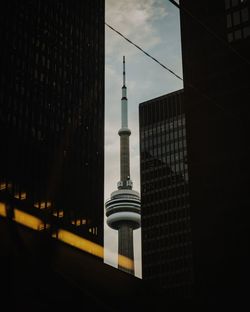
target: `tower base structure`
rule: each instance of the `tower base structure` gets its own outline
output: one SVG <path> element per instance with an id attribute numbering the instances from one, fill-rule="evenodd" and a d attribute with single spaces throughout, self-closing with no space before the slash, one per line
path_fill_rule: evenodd
<path id="1" fill-rule="evenodd" d="M 111 193 L 111 198 L 105 204 L 107 220 L 107 224 L 113 229 L 118 230 L 118 268 L 130 274 L 134 274 L 134 258 L 133 235 L 133 230 L 138 229 L 141 223 L 140 220 L 140 200 L 139 193 L 133 190 L 129 189 L 120 189 Z"/>

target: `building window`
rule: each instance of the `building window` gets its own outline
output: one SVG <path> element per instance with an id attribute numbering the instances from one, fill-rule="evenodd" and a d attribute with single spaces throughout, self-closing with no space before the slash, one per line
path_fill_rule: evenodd
<path id="1" fill-rule="evenodd" d="M 226 17 L 226 26 L 228 31 L 227 36 L 228 42 L 232 43 L 230 42 L 236 41 L 249 36 L 247 33 L 248 32 L 246 23 L 250 22 L 249 21 L 249 14 L 248 7 L 245 6 L 246 2 L 247 1 L 225 1 Z"/>
<path id="2" fill-rule="evenodd" d="M 241 31 L 242 30 L 237 30 L 234 32 L 234 36 L 235 40 L 238 40 L 242 38 Z"/>
<path id="3" fill-rule="evenodd" d="M 241 12 L 241 16 L 242 22 L 247 22 L 249 19 L 248 8 L 246 7 L 242 9 Z"/>
<path id="4" fill-rule="evenodd" d="M 243 28 L 243 34 L 244 38 L 246 38 L 250 36 L 250 26 Z"/>
<path id="5" fill-rule="evenodd" d="M 241 12 L 237 11 L 233 13 L 233 22 L 234 26 L 241 24 L 240 23 L 240 13 Z"/>
<path id="6" fill-rule="evenodd" d="M 237 11 L 233 13 L 233 22 L 234 26 L 241 24 L 240 23 L 240 13 L 241 12 Z"/>
<path id="7" fill-rule="evenodd" d="M 228 14 L 227 17 L 227 27 L 230 28 L 232 27 L 232 18 L 230 14 Z"/>
<path id="8" fill-rule="evenodd" d="M 230 0 L 225 0 L 225 8 L 228 9 L 230 8 Z"/>
<path id="9" fill-rule="evenodd" d="M 239 4 L 239 0 L 232 0 L 232 7 L 234 7 L 238 5 Z"/>
<path id="10" fill-rule="evenodd" d="M 228 33 L 227 38 L 228 36 L 228 42 L 232 42 L 233 40 L 233 33 Z"/>

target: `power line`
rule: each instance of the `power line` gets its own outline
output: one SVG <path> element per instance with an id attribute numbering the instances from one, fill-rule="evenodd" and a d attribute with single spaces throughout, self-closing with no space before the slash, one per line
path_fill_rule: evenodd
<path id="1" fill-rule="evenodd" d="M 169 2 L 170 2 L 174 5 L 179 9 L 180 9 L 180 5 L 173 0 L 169 0 Z"/>
<path id="2" fill-rule="evenodd" d="M 140 50 L 146 55 L 152 59 L 165 69 L 175 76 L 177 78 L 183 81 L 183 78 L 182 78 L 169 68 L 163 64 L 159 61 L 144 50 L 139 46 L 133 42 L 117 30 L 105 22 L 105 25 L 109 27 L 112 30 L 118 34 L 131 44 L 133 45 Z"/>
<path id="3" fill-rule="evenodd" d="M 118 34 L 127 41 L 131 44 L 133 45 L 140 50 L 145 54 L 156 62 L 172 74 L 179 79 L 183 81 L 183 78 L 182 78 L 156 59 L 153 57 L 139 46 L 133 42 L 125 36 L 120 32 L 111 26 L 107 23 L 105 21 L 105 25 L 109 27 L 112 30 Z M 192 88 L 197 91 L 206 98 L 212 100 L 209 96 L 201 92 L 198 88 L 187 82 L 186 81 L 186 85 Z"/>
<path id="4" fill-rule="evenodd" d="M 153 57 L 139 46 L 133 42 L 117 30 L 105 22 L 105 25 L 109 27 L 111 30 L 115 32 L 119 35 L 124 39 L 137 48 L 141 51 L 146 55 L 152 59 L 165 69 L 175 76 L 177 78 L 183 81 L 183 78 L 182 78 L 170 69 Z M 203 92 L 197 87 L 186 80 L 185 83 L 185 85 L 195 90 L 204 98 L 214 103 L 220 110 L 225 111 L 226 111 L 226 108 L 220 104 L 214 99 L 210 96 Z M 170 0 L 169 0 L 169 1 L 173 2 Z"/>

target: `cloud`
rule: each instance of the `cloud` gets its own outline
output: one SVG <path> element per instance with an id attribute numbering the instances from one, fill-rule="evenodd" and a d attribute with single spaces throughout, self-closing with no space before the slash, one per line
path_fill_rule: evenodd
<path id="1" fill-rule="evenodd" d="M 126 35 L 132 32 L 133 27 L 145 26 L 145 23 L 163 18 L 167 15 L 166 7 L 162 5 L 160 1 L 156 0 L 136 0 L 138 1 L 132 0 L 120 1 L 114 0 L 106 0 L 106 20 L 111 20 L 114 25 L 120 25 L 121 29 L 125 29 Z"/>
<path id="2" fill-rule="evenodd" d="M 110 0 L 106 0 L 106 22 L 133 41 L 139 45 L 143 43 L 145 49 L 149 49 L 159 43 L 160 38 L 156 31 L 154 24 L 155 21 L 158 21 L 163 18 L 168 14 L 165 6 L 163 6 L 159 0 L 128 0 L 124 1 Z M 113 54 L 115 50 L 118 55 L 122 48 L 121 39 L 118 34 L 113 33 L 109 35 L 108 41 L 106 41 L 106 54 L 108 57 Z M 135 50 L 130 50 L 131 54 L 135 53 Z M 106 30 L 112 33 L 112 30 L 108 29 Z"/>

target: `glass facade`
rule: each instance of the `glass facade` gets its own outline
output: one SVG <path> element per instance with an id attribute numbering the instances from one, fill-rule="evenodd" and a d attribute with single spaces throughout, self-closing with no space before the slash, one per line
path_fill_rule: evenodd
<path id="1" fill-rule="evenodd" d="M 222 0 L 214 1 L 203 1 L 202 6 L 196 1 L 188 0 L 181 0 L 179 5 L 185 9 L 180 11 L 184 90 L 184 109 L 186 120 L 190 200 L 195 284 L 195 293 L 201 302 L 218 303 L 223 307 L 226 301 L 229 308 L 232 303 L 247 302 L 248 295 L 246 291 L 247 280 L 246 275 L 249 266 L 248 245 L 248 223 L 247 212 L 250 205 L 249 195 L 250 175 L 250 148 L 245 142 L 249 142 L 250 126 L 249 102 L 250 96 L 250 81 L 249 70 L 250 40 L 249 36 L 244 37 L 244 29 L 249 26 L 250 1 L 226 1 Z M 227 35 L 233 32 L 233 41 L 228 46 Z"/>
<path id="2" fill-rule="evenodd" d="M 238 1 L 230 0 L 225 0 L 226 20 L 227 32 L 227 36 L 228 42 L 231 42 L 250 37 L 250 31 L 249 10 L 249 6 L 248 1 L 236 0 Z"/>
<path id="3" fill-rule="evenodd" d="M 40 229 L 55 234 L 58 227 L 67 229 L 103 245 L 103 210 L 104 134 L 104 0 L 72 1 L 60 1 L 37 0 L 33 1 L 11 1 L 0 4 L 0 25 L 1 41 L 0 60 L 1 64 L 0 83 L 0 139 L 1 143 L 0 164 L 0 201 L 6 203 L 7 214 L 12 215 L 14 207 L 41 218 L 44 223 Z"/>
<path id="4" fill-rule="evenodd" d="M 183 110 L 183 90 L 175 92 L 140 104 L 139 108 L 140 128 L 141 180 L 142 238 L 142 277 L 164 287 L 171 297 L 184 298 L 189 296 L 192 291 L 193 274 L 192 265 L 192 247 L 190 213 L 186 135 L 186 122 Z"/>

